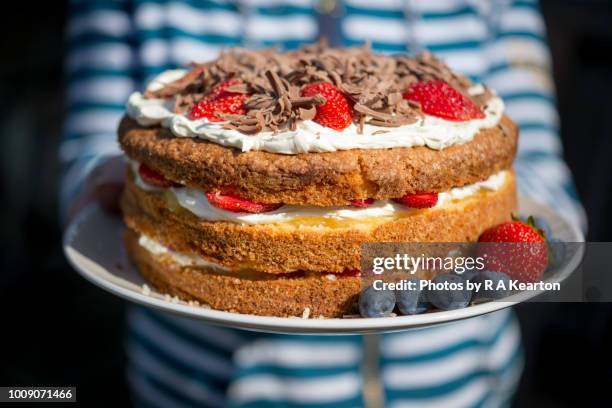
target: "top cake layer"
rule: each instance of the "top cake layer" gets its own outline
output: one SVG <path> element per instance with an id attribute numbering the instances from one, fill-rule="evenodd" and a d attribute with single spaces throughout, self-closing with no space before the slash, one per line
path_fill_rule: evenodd
<path id="1" fill-rule="evenodd" d="M 414 58 L 404 55 L 387 56 L 371 52 L 367 47 L 334 49 L 318 44 L 294 52 L 278 53 L 274 51 L 234 49 L 221 54 L 218 59 L 204 64 L 194 64 L 191 70 L 174 70 L 163 73 L 151 82 L 144 93 L 136 92 L 130 96 L 127 107 L 128 118 L 124 118 L 119 129 L 119 142 L 129 158 L 148 166 L 172 182 L 211 191 L 231 191 L 243 198 L 263 203 L 326 206 L 351 204 L 355 200 L 396 198 L 420 192 L 439 192 L 484 180 L 499 171 L 510 168 L 516 151 L 517 128 L 504 113 L 503 101 L 487 88 L 453 72 L 443 63 L 427 52 Z"/>
<path id="2" fill-rule="evenodd" d="M 129 158 L 147 165 L 174 182 L 208 191 L 222 190 L 229 186 L 242 197 L 264 203 L 325 206 L 350 204 L 351 200 L 372 198 L 378 200 L 401 197 L 406 194 L 421 192 L 439 192 L 484 180 L 496 172 L 511 167 L 517 144 L 517 129 L 506 117 L 497 127 L 483 130 L 469 143 L 449 147 L 439 151 L 423 147 L 367 150 L 360 149 L 330 153 L 314 153 L 286 155 L 257 151 L 242 152 L 198 139 L 173 137 L 167 128 L 142 128 L 129 118 L 124 118 L 119 129 L 119 142 Z"/>

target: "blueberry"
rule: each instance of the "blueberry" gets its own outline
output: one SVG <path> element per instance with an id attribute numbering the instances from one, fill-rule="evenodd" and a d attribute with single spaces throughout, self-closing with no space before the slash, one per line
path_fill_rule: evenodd
<path id="1" fill-rule="evenodd" d="M 563 260 L 565 259 L 566 248 L 566 244 L 562 241 L 558 239 L 554 238 L 548 242 L 549 246 L 549 251 L 550 266 L 554 268 L 559 266 L 563 264 Z"/>
<path id="2" fill-rule="evenodd" d="M 466 307 L 469 303 L 471 299 L 471 291 L 466 286 L 466 280 L 461 276 L 454 274 L 443 274 L 435 277 L 432 281 L 434 285 L 438 284 L 442 285 L 446 282 L 449 284 L 457 285 L 459 288 L 438 289 L 434 288 L 428 290 L 426 296 L 428 301 L 437 308 L 443 310 L 452 310 Z"/>
<path id="3" fill-rule="evenodd" d="M 396 290 L 395 295 L 399 311 L 405 315 L 410 315 L 423 313 L 428 309 L 429 305 L 426 299 L 426 291 L 420 289 L 420 285 L 421 279 L 413 278 L 407 282 L 414 282 L 415 289 Z"/>
<path id="4" fill-rule="evenodd" d="M 469 269 L 471 270 L 466 270 L 462 273 L 458 273 L 457 271 L 453 272 L 455 274 L 459 276 L 460 276 L 466 280 L 473 280 L 474 276 L 480 271 L 473 269 Z"/>
<path id="5" fill-rule="evenodd" d="M 394 291 L 386 289 L 384 290 L 376 290 L 372 285 L 361 292 L 359 299 L 359 306 L 360 314 L 364 317 L 388 317 L 394 309 L 396 300 Z"/>
<path id="6" fill-rule="evenodd" d="M 479 283 L 481 284 L 479 292 L 474 291 L 473 296 L 473 300 L 496 300 L 508 296 L 509 292 L 510 279 L 507 274 L 500 272 L 484 270 L 477 273 L 471 281 L 475 283 Z M 484 285 L 488 283 L 492 285 L 488 290 Z M 503 285 L 499 284 L 503 281 Z"/>

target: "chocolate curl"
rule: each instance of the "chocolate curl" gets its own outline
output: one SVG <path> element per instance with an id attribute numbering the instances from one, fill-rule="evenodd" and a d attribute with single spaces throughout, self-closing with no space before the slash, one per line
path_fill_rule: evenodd
<path id="1" fill-rule="evenodd" d="M 323 43 L 317 43 L 298 50 L 280 54 L 273 49 L 249 50 L 238 48 L 223 51 L 216 60 L 202 64 L 194 64 L 192 69 L 183 77 L 156 91 L 145 92 L 145 98 L 174 98 L 174 111 L 185 114 L 218 84 L 229 79 L 234 79 L 239 83 L 228 88 L 227 92 L 249 94 L 245 103 L 246 115 L 218 115 L 227 121 L 223 126 L 248 134 L 255 134 L 262 131 L 279 132 L 288 129 L 296 129 L 300 121 L 311 120 L 316 116 L 316 107 L 326 102 L 324 96 L 302 97 L 301 90 L 305 84 L 320 82 L 331 82 L 354 103 L 355 119 L 359 133 L 363 132 L 366 123 L 387 127 L 395 127 L 413 123 L 423 116 L 419 104 L 404 100 L 402 96 L 411 85 L 417 82 L 438 79 L 445 81 L 473 100 L 482 108 L 491 98 L 491 92 L 486 87 L 483 95 L 470 96 L 467 91 L 472 84 L 468 79 L 451 71 L 449 67 L 430 53 L 424 52 L 413 58 L 406 55 L 391 56 L 373 53 L 369 43 L 360 47 L 335 49 L 329 48 Z"/>

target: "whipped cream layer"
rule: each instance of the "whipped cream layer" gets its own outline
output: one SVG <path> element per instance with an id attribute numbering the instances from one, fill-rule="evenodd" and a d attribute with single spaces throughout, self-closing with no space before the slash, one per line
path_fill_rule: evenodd
<path id="1" fill-rule="evenodd" d="M 155 191 L 169 191 L 180 206 L 202 219 L 209 221 L 225 221 L 243 224 L 268 224 L 285 222 L 301 218 L 319 218 L 335 220 L 356 220 L 381 217 L 392 217 L 410 213 L 416 210 L 390 200 L 380 200 L 367 207 L 343 206 L 320 207 L 316 206 L 284 205 L 276 210 L 257 214 L 231 212 L 213 206 L 208 200 L 204 191 L 195 188 L 185 187 L 160 188 L 150 185 L 143 181 L 138 172 L 139 163 L 135 161 L 130 161 L 134 176 L 134 182 L 138 187 L 150 192 Z M 455 188 L 438 194 L 438 202 L 434 208 L 442 206 L 450 202 L 467 198 L 476 194 L 481 190 L 497 191 L 504 185 L 506 178 L 506 171 L 501 171 L 480 182 Z"/>
<path id="2" fill-rule="evenodd" d="M 238 131 L 223 128 L 223 123 L 211 122 L 206 119 L 192 120 L 182 114 L 173 113 L 173 100 L 155 99 L 145 99 L 141 93 L 136 92 L 130 95 L 127 105 L 127 114 L 143 126 L 160 125 L 169 129 L 176 137 L 185 137 L 200 138 L 220 145 L 237 148 L 243 151 L 259 150 L 282 154 L 295 154 L 311 152 L 330 152 L 355 149 L 376 149 L 423 146 L 438 150 L 457 144 L 469 142 L 482 129 L 496 126 L 503 115 L 504 109 L 503 101 L 497 96 L 492 97 L 484 110 L 485 118 L 461 122 L 451 121 L 428 115 L 411 124 L 398 127 L 384 127 L 365 124 L 362 134 L 358 133 L 356 125 L 351 125 L 340 132 L 320 125 L 313 121 L 300 121 L 296 130 L 279 133 L 263 132 L 253 135 L 244 134 Z M 151 81 L 146 90 L 154 91 L 173 81 L 181 78 L 187 70 L 171 70 L 162 73 Z M 473 96 L 484 92 L 483 85 L 475 85 L 468 91 Z"/>
<path id="3" fill-rule="evenodd" d="M 161 243 L 145 235 L 140 235 L 138 242 L 140 246 L 144 248 L 151 253 L 155 255 L 162 255 L 167 257 L 181 266 L 190 266 L 205 267 L 217 270 L 219 272 L 226 272 L 231 270 L 217 263 L 205 260 L 204 258 L 198 256 L 181 253 L 173 250 L 165 246 Z"/>
<path id="4" fill-rule="evenodd" d="M 185 267 L 202 267 L 212 269 L 218 273 L 231 273 L 235 271 L 218 263 L 209 261 L 199 256 L 186 254 L 172 250 L 160 242 L 152 238 L 145 235 L 140 235 L 138 241 L 139 245 L 150 253 L 155 256 L 164 256 L 180 266 Z M 328 274 L 322 273 L 328 280 L 333 281 L 337 280 L 338 276 L 334 274 Z M 315 272 L 309 272 L 312 274 L 318 274 Z M 282 276 L 280 273 L 278 276 Z"/>

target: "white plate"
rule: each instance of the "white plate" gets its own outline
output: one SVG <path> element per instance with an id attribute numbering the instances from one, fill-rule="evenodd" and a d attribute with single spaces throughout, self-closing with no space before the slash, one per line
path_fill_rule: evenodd
<path id="1" fill-rule="evenodd" d="M 281 333 L 306 334 L 347 334 L 394 331 L 439 324 L 481 315 L 508 307 L 535 295 L 524 292 L 510 297 L 505 301 L 488 302 L 456 310 L 428 313 L 419 315 L 378 318 L 314 319 L 268 317 L 233 313 L 213 310 L 191 305 L 182 301 L 173 301 L 152 289 L 147 295 L 143 289 L 144 281 L 135 268 L 128 260 L 123 248 L 123 236 L 124 226 L 119 218 L 107 215 L 97 207 L 93 206 L 86 210 L 70 224 L 65 233 L 63 243 L 64 251 L 70 263 L 83 277 L 102 288 L 116 295 L 145 306 L 221 325 L 251 330 Z M 530 200 L 520 199 L 520 213 L 540 216 L 549 222 L 554 236 L 566 242 L 583 242 L 584 238 L 579 228 L 568 222 L 551 210 Z M 553 273 L 547 280 L 560 282 L 569 276 L 579 265 L 583 256 L 584 246 L 580 245 L 574 253 L 568 256 L 564 267 Z"/>

